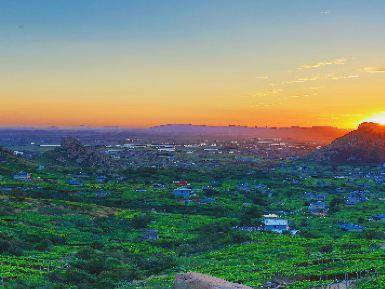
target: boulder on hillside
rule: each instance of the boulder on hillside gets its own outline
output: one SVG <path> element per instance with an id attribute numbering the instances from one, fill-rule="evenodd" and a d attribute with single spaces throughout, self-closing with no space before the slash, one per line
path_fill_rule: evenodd
<path id="1" fill-rule="evenodd" d="M 107 168 L 111 166 L 112 162 L 110 158 L 106 155 L 101 153 L 97 148 L 83 145 L 78 139 L 71 137 L 66 137 L 62 139 L 61 146 L 53 151 L 46 153 L 46 156 L 55 163 L 62 165 L 73 165 L 80 166 L 84 168 Z"/>
<path id="2" fill-rule="evenodd" d="M 177 274 L 174 286 L 174 289 L 252 289 L 251 287 L 240 284 L 234 283 L 229 282 L 225 280 L 202 274 L 193 272 Z"/>

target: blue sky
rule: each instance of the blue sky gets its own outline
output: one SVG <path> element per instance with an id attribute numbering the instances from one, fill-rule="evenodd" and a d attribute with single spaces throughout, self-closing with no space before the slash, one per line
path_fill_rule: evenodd
<path id="1" fill-rule="evenodd" d="M 151 118 L 144 113 L 125 120 L 123 113 L 115 122 L 127 124 L 145 124 L 167 121 L 184 121 L 200 119 L 212 123 L 234 122 L 239 123 L 259 123 L 265 120 L 261 117 L 248 121 L 235 115 L 245 113 L 249 117 L 256 113 L 267 114 L 260 105 L 277 106 L 273 113 L 283 110 L 289 115 L 299 114 L 295 106 L 278 106 L 285 95 L 298 94 L 309 95 L 304 88 L 280 88 L 279 92 L 261 98 L 269 88 L 268 84 L 255 81 L 268 76 L 275 84 L 289 82 L 291 78 L 341 78 L 356 75 L 361 77 L 353 86 L 364 80 L 372 94 L 368 97 L 381 111 L 383 104 L 379 101 L 382 91 L 380 74 L 360 75 L 365 68 L 382 68 L 385 64 L 385 16 L 385 1 L 294 1 L 164 0 L 114 0 L 108 1 L 92 0 L 27 0 L 0 0 L 0 76 L 4 81 L 0 96 L 8 106 L 0 112 L 0 122 L 8 123 L 7 118 L 16 111 L 14 100 L 32 103 L 18 110 L 21 117 L 37 102 L 46 104 L 53 108 L 61 103 L 71 109 L 78 121 L 95 122 L 97 107 L 93 112 L 74 109 L 85 101 L 94 100 L 100 109 L 104 101 L 113 110 L 112 104 L 133 105 L 128 111 L 154 103 L 173 102 L 176 109 L 186 109 L 185 103 L 197 110 L 202 100 L 205 105 L 202 113 L 179 115 L 174 119 L 167 119 L 167 107 L 159 106 L 160 116 Z M 341 115 L 348 115 L 339 108 L 349 99 L 346 83 L 340 85 L 323 83 L 313 86 L 326 87 L 325 94 L 318 93 L 312 101 L 325 110 L 328 106 L 322 99 L 341 99 L 333 113 L 338 125 L 342 125 Z M 306 75 L 296 68 L 302 65 L 331 61 L 344 58 L 343 65 L 325 65 L 324 70 L 334 67 L 334 71 Z M 351 114 L 358 114 L 362 101 L 358 95 L 352 95 L 357 106 L 348 108 Z M 113 124 L 112 116 L 104 115 L 99 123 Z M 65 122 L 54 118 L 47 115 L 44 121 Z M 283 120 L 274 121 L 271 117 L 266 123 L 279 125 Z M 322 122 L 308 117 L 306 124 Z M 24 121 L 37 122 L 31 115 Z M 374 108 L 364 107 L 363 115 Z M 298 119 L 291 117 L 291 121 L 298 123 Z M 143 121 L 135 123 L 134 117 Z M 306 99 L 300 105 L 307 106 Z M 218 105 L 220 99 L 224 104 Z"/>

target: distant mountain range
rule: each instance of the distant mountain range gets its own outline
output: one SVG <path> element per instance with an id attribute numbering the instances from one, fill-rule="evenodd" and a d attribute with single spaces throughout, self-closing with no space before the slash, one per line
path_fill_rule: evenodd
<path id="1" fill-rule="evenodd" d="M 299 126 L 283 127 L 263 127 L 231 126 L 210 126 L 202 125 L 180 124 L 168 124 L 152 127 L 148 131 L 152 133 L 175 135 L 192 135 L 227 136 L 231 137 L 240 136 L 258 137 L 265 138 L 275 138 L 290 139 L 298 141 L 315 141 L 325 143 L 329 143 L 333 140 L 344 135 L 349 132 L 349 130 L 326 126 L 300 127 Z"/>
<path id="2" fill-rule="evenodd" d="M 361 124 L 357 129 L 335 140 L 329 145 L 322 148 L 316 152 L 310 155 L 310 159 L 318 161 L 340 162 L 363 163 L 385 163 L 385 126 L 374 123 L 366 123 Z"/>

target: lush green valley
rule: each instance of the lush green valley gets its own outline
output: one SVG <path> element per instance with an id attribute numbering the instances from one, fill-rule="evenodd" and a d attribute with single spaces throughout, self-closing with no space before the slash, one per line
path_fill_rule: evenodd
<path id="1" fill-rule="evenodd" d="M 2 287 L 8 288 L 171 288 L 176 272 L 197 271 L 258 288 L 267 282 L 282 282 L 289 288 L 314 288 L 343 279 L 359 279 L 360 288 L 380 288 L 384 283 L 385 238 L 385 221 L 374 220 L 372 216 L 385 212 L 385 194 L 384 183 L 374 178 L 383 168 L 376 167 L 329 166 L 295 161 L 270 164 L 261 161 L 252 167 L 225 163 L 221 169 L 212 170 L 154 169 L 133 169 L 116 172 L 102 178 L 92 168 L 79 173 L 78 168 L 43 167 L 3 153 L 1 157 L 0 204 L 0 274 Z M 275 213 L 288 220 L 290 227 L 296 231 L 280 234 L 261 229 L 263 214 Z M 308 212 L 309 200 L 304 192 L 324 195 L 330 211 L 324 216 L 315 215 Z M 367 199 L 353 206 L 345 206 L 346 193 L 360 189 L 368 190 Z M 195 193 L 187 198 L 176 197 L 173 192 L 179 185 L 174 181 L 187 179 Z M 346 232 L 339 227 L 340 222 L 356 224 L 365 229 L 359 232 Z M 31 180 L 15 180 L 14 174 L 22 170 L 31 173 Z M 69 182 L 76 177 L 77 183 Z"/>

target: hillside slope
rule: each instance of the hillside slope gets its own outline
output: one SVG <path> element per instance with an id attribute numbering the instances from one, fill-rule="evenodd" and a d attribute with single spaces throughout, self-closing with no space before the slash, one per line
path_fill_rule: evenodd
<path id="1" fill-rule="evenodd" d="M 12 151 L 2 147 L 0 147 L 0 174 L 9 174 L 17 172 L 23 170 L 30 170 L 36 167 L 33 163 L 27 160 L 17 156 L 12 153 Z"/>
<path id="2" fill-rule="evenodd" d="M 342 137 L 338 138 L 329 145 L 324 147 L 310 155 L 310 159 L 318 161 L 340 162 L 361 163 L 385 163 L 385 126 L 374 123 L 361 123 L 357 130 L 351 132 Z"/>

